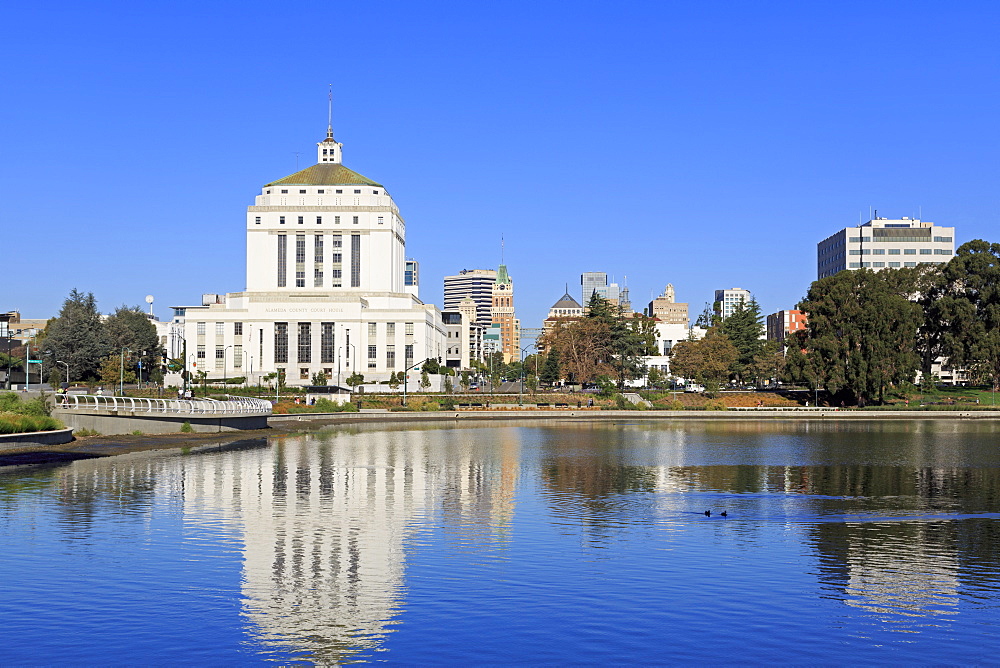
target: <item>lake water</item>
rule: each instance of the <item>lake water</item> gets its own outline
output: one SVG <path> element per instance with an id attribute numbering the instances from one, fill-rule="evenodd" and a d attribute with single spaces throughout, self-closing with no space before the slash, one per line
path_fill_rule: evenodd
<path id="1" fill-rule="evenodd" d="M 339 428 L 227 446 L 81 461 L 69 465 L 0 469 L 0 662 L 6 664 L 295 663 L 383 662 L 392 664 L 853 663 L 997 663 L 1000 650 L 1000 427 L 987 423 L 942 421 L 874 422 L 601 423 L 580 421 Z"/>

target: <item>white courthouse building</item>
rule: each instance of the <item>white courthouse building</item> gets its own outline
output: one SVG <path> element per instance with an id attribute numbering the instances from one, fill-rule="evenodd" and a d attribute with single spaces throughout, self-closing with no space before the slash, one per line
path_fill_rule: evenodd
<path id="1" fill-rule="evenodd" d="M 347 168 L 342 162 L 342 147 L 328 127 L 327 137 L 317 145 L 317 164 L 263 186 L 246 216 L 246 291 L 204 296 L 202 306 L 175 307 L 175 323 L 182 326 L 189 372 L 206 371 L 211 379 L 245 376 L 251 384 L 265 374 L 283 371 L 288 385 L 309 385 L 314 374 L 325 372 L 331 385 L 344 385 L 344 379 L 356 371 L 364 374 L 368 382 L 387 379 L 390 374 L 445 352 L 445 330 L 439 309 L 419 300 L 416 286 L 406 284 L 405 222 L 384 186 Z"/>

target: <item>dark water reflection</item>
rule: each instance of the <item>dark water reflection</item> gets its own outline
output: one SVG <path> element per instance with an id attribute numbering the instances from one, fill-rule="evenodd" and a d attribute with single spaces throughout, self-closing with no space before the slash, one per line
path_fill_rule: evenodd
<path id="1" fill-rule="evenodd" d="M 8 662 L 232 661 L 445 663 L 852 662 L 992 662 L 1000 649 L 996 611 L 1000 598 L 1000 427 L 987 423 L 927 421 L 852 423 L 529 423 L 495 426 L 350 427 L 199 451 L 84 461 L 56 468 L 23 468 L 0 472 L 0 566 L 9 583 L 0 592 L 0 621 L 8 631 L 0 646 Z"/>

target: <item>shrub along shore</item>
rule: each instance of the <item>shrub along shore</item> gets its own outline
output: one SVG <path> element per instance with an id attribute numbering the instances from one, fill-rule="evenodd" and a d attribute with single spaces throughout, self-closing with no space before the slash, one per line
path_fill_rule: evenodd
<path id="1" fill-rule="evenodd" d="M 14 392 L 2 392 L 0 396 L 0 434 L 14 434 L 56 430 L 65 428 L 61 422 L 50 417 L 50 407 L 45 397 L 39 397 L 25 401 Z"/>

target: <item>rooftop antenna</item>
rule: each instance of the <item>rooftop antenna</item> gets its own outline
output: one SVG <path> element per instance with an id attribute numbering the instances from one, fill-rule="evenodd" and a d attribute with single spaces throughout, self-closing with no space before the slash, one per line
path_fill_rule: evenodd
<path id="1" fill-rule="evenodd" d="M 298 171 L 299 167 L 299 152 L 294 152 L 296 159 L 296 171 Z"/>
<path id="2" fill-rule="evenodd" d="M 502 234 L 501 239 L 501 265 L 505 264 L 504 263 L 504 238 Z"/>
<path id="3" fill-rule="evenodd" d="M 332 125 L 332 84 L 333 83 L 329 84 L 328 99 L 328 130 L 327 137 L 331 139 L 333 138 Z"/>

